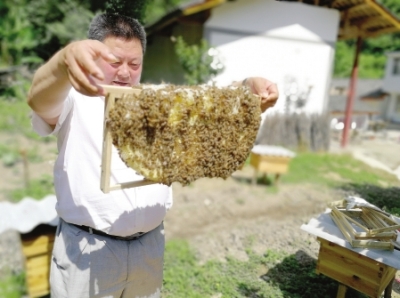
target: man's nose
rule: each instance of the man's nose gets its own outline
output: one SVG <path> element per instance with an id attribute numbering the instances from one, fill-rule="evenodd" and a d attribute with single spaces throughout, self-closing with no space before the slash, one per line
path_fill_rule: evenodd
<path id="1" fill-rule="evenodd" d="M 129 66 L 127 64 L 123 63 L 123 65 L 122 63 L 118 70 L 118 76 L 120 76 L 122 78 L 129 78 L 130 75 L 129 70 Z"/>

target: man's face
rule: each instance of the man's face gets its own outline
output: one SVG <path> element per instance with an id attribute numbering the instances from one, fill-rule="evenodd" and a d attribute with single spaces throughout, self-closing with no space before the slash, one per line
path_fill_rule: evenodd
<path id="1" fill-rule="evenodd" d="M 139 39 L 133 38 L 135 39 L 128 40 L 116 37 L 108 37 L 102 42 L 108 46 L 112 54 L 118 59 L 115 63 L 110 63 L 100 58 L 97 63 L 104 73 L 105 80 L 97 83 L 120 86 L 133 86 L 139 84 L 142 70 L 143 56 L 142 47 Z"/>

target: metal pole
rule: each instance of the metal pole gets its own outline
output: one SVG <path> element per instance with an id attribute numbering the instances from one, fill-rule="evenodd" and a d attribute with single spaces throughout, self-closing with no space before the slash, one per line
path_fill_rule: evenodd
<path id="1" fill-rule="evenodd" d="M 344 124 L 343 133 L 341 143 L 341 145 L 343 148 L 347 146 L 348 143 L 349 131 L 351 128 L 351 122 L 354 100 L 357 79 L 358 77 L 358 70 L 359 54 L 361 49 L 362 41 L 362 37 L 358 36 L 357 40 L 356 49 L 350 83 L 350 86 L 346 106 Z"/>

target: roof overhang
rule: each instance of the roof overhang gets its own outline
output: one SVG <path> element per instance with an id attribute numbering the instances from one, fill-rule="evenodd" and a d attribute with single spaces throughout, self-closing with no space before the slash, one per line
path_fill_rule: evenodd
<path id="1" fill-rule="evenodd" d="M 336 9 L 339 10 L 341 16 L 338 37 L 339 40 L 353 39 L 360 37 L 365 38 L 376 37 L 383 34 L 398 32 L 400 31 L 400 19 L 394 15 L 386 8 L 381 4 L 374 0 L 283 0 L 281 1 L 300 2 L 312 5 Z"/>
<path id="2" fill-rule="evenodd" d="M 160 19 L 154 23 L 146 26 L 146 31 L 148 37 L 166 27 L 172 23 L 190 18 L 190 17 L 199 16 L 198 21 L 204 23 L 208 19 L 210 10 L 228 1 L 226 0 L 199 0 L 195 1 L 191 1 L 180 6 L 176 9 L 165 15 Z"/>
<path id="3" fill-rule="evenodd" d="M 386 8 L 375 0 L 279 0 L 277 1 L 300 2 L 311 5 L 336 9 L 340 12 L 340 26 L 338 36 L 338 40 L 354 39 L 360 37 L 365 38 L 376 37 L 383 34 L 398 32 L 400 31 L 400 19 L 394 15 Z M 224 3 L 233 0 L 194 0 L 179 7 L 175 10 L 167 14 L 156 22 L 146 27 L 147 36 L 149 36 L 171 24 L 177 21 L 191 18 L 191 17 L 203 14 L 198 20 L 205 23 L 209 15 L 210 10 Z"/>

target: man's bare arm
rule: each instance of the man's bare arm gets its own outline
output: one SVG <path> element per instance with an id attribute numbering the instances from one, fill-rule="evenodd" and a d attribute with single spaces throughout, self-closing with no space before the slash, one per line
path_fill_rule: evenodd
<path id="1" fill-rule="evenodd" d="M 109 52 L 107 47 L 102 42 L 91 40 L 85 40 L 83 41 L 73 42 L 58 52 L 46 63 L 38 69 L 34 76 L 31 88 L 28 95 L 28 103 L 32 109 L 50 125 L 55 125 L 61 113 L 63 103 L 71 87 L 73 87 L 80 93 L 90 96 L 96 96 L 104 93 L 103 89 L 93 81 L 92 77 L 103 80 L 103 74 L 95 62 L 100 57 L 108 61 L 113 61 L 115 58 Z"/>

